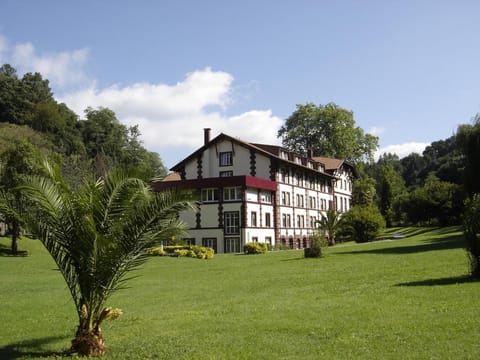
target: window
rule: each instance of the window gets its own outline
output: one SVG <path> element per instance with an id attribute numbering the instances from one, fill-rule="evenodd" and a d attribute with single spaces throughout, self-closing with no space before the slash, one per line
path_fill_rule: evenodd
<path id="1" fill-rule="evenodd" d="M 225 233 L 228 234 L 238 234 L 239 232 L 240 223 L 239 218 L 239 212 L 225 212 L 224 215 L 224 219 Z"/>
<path id="2" fill-rule="evenodd" d="M 230 152 L 220 152 L 219 155 L 219 166 L 231 166 L 233 163 L 233 154 L 230 150 Z"/>
<path id="3" fill-rule="evenodd" d="M 261 201 L 264 203 L 271 203 L 272 201 L 271 193 L 262 193 L 261 196 Z"/>
<path id="4" fill-rule="evenodd" d="M 258 243 L 258 237 L 252 237 L 252 242 Z"/>
<path id="5" fill-rule="evenodd" d="M 219 196 L 219 192 L 218 189 L 212 189 L 214 188 L 210 189 L 202 189 L 201 196 L 202 201 L 205 202 L 211 202 L 218 201 Z"/>
<path id="6" fill-rule="evenodd" d="M 265 227 L 271 227 L 271 214 L 269 213 L 265 213 Z"/>
<path id="7" fill-rule="evenodd" d="M 214 249 L 215 253 L 217 253 L 217 239 L 215 238 L 202 238 L 202 246 L 207 247 Z"/>
<path id="8" fill-rule="evenodd" d="M 282 205 L 286 205 L 286 193 L 284 192 L 282 192 Z"/>
<path id="9" fill-rule="evenodd" d="M 285 229 L 287 226 L 287 218 L 286 214 L 283 214 L 282 217 L 282 225 Z"/>
<path id="10" fill-rule="evenodd" d="M 240 238 L 238 237 L 225 237 L 224 244 L 224 252 L 227 253 L 237 253 L 241 252 L 240 247 Z"/>
<path id="11" fill-rule="evenodd" d="M 289 213 L 287 216 L 287 226 L 290 227 L 291 227 L 291 216 Z"/>
<path id="12" fill-rule="evenodd" d="M 195 238 L 183 238 L 183 241 L 185 245 L 195 245 Z"/>
<path id="13" fill-rule="evenodd" d="M 265 242 L 269 247 L 269 249 L 272 244 L 272 238 L 270 237 L 265 237 Z"/>
<path id="14" fill-rule="evenodd" d="M 233 176 L 233 171 L 220 171 L 219 173 L 219 177 L 228 177 Z"/>
<path id="15" fill-rule="evenodd" d="M 257 213 L 255 212 L 251 212 L 251 225 L 252 227 L 256 227 L 257 225 Z"/>
<path id="16" fill-rule="evenodd" d="M 223 197 L 225 202 L 226 201 L 241 200 L 241 189 L 238 187 L 232 187 L 230 188 L 224 188 L 223 193 Z"/>

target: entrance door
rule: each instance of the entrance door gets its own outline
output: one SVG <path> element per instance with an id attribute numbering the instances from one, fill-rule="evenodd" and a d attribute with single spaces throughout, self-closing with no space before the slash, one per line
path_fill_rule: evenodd
<path id="1" fill-rule="evenodd" d="M 238 237 L 226 237 L 225 240 L 224 249 L 225 253 L 237 253 L 241 252 L 240 247 L 240 238 Z"/>

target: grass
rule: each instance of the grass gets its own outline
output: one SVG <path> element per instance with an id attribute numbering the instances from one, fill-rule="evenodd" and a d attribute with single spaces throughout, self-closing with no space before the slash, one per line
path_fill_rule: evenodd
<path id="1" fill-rule="evenodd" d="M 117 292 L 108 304 L 124 310 L 122 317 L 103 326 L 109 351 L 106 359 L 429 359 L 480 359 L 480 283 L 467 280 L 468 261 L 463 248 L 462 235 L 458 228 L 441 229 L 396 229 L 393 233 L 401 231 L 407 235 L 405 239 L 365 244 L 341 244 L 327 250 L 322 259 L 304 259 L 302 251 L 273 252 L 262 255 L 219 255 L 208 261 L 184 258 L 152 258 L 136 275 L 141 275 L 128 283 L 130 288 Z M 51 260 L 38 242 L 24 239 L 18 245 L 30 255 L 23 257 L 0 256 L 1 310 L 0 359 L 54 358 L 67 348 L 75 330 L 75 312 L 62 279 Z M 0 243 L 8 248 L 8 240 L 4 239 Z"/>

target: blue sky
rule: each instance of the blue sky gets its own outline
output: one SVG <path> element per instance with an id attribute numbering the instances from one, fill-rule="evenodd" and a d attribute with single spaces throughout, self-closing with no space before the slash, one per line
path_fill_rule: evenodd
<path id="1" fill-rule="evenodd" d="M 322 104 L 332 102 L 353 111 L 357 125 L 379 137 L 381 151 L 394 151 L 403 156 L 412 151 L 421 152 L 428 143 L 452 136 L 459 124 L 468 123 L 480 109 L 480 49 L 478 37 L 480 33 L 480 2 L 463 0 L 451 1 L 356 1 L 270 0 L 215 1 L 211 0 L 133 1 L 66 1 L 2 0 L 0 8 L 0 63 L 10 63 L 22 74 L 28 71 L 38 71 L 49 80 L 56 97 L 81 115 L 86 107 L 105 106 L 115 111 L 120 121 L 128 125 L 139 124 L 146 148 L 159 153 L 167 166 L 172 166 L 203 143 L 203 127 L 211 127 L 213 137 L 221 131 L 251 142 L 279 143 L 276 134 L 283 122 L 295 109 L 296 104 L 311 102 Z"/>

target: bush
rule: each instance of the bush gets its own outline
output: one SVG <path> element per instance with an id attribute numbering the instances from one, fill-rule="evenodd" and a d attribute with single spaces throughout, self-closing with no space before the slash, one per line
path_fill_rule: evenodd
<path id="1" fill-rule="evenodd" d="M 322 256 L 322 248 L 327 247 L 328 245 L 328 240 L 322 232 L 318 231 L 316 231 L 312 237 L 310 247 L 304 249 L 304 257 L 307 258 L 318 258 Z"/>
<path id="2" fill-rule="evenodd" d="M 180 245 L 174 245 L 170 246 L 161 246 L 149 249 L 146 253 L 153 256 L 165 256 L 184 257 L 188 257 L 202 259 L 209 259 L 213 258 L 214 254 L 214 249 L 195 245 L 184 246 Z"/>
<path id="3" fill-rule="evenodd" d="M 378 235 L 381 229 L 385 227 L 385 221 L 379 211 L 375 206 L 371 205 L 372 206 L 353 206 L 342 218 L 342 233 L 348 236 L 358 243 L 362 243 L 372 241 L 374 241 Z"/>
<path id="4" fill-rule="evenodd" d="M 266 253 L 268 249 L 268 245 L 266 243 L 250 242 L 251 243 L 246 243 L 244 246 L 244 253 L 247 254 L 261 254 Z"/>

